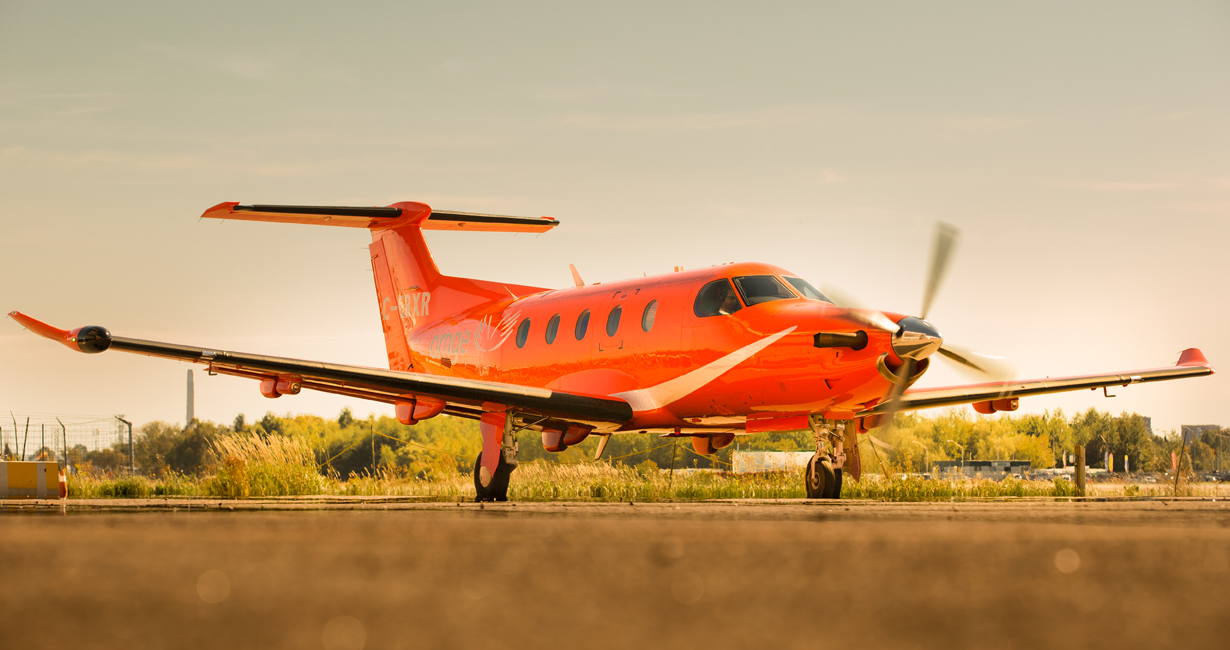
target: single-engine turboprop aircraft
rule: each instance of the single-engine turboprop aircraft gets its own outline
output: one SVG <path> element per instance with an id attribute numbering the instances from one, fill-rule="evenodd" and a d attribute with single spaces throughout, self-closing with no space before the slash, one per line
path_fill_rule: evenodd
<path id="1" fill-rule="evenodd" d="M 264 396 L 275 398 L 309 389 L 393 404 L 398 420 L 407 425 L 442 414 L 479 420 L 482 445 L 473 473 L 478 500 L 505 500 L 517 453 L 516 432 L 539 431 L 545 449 L 556 453 L 597 434 L 599 458 L 612 434 L 636 432 L 689 437 L 697 453 L 708 455 L 732 443 L 737 435 L 809 429 L 815 435 L 816 451 L 804 474 L 809 498 L 838 498 L 843 470 L 859 480 L 859 435 L 888 422 L 897 411 L 971 403 L 980 414 L 1017 410 L 1019 397 L 1208 375 L 1215 372 L 1198 349 L 1184 349 L 1176 366 L 1043 380 L 1004 381 L 988 358 L 953 348 L 925 318 L 957 238 L 956 228 L 940 223 L 919 317 L 838 306 L 809 283 L 782 268 L 760 263 L 737 263 L 608 283 L 585 284 L 573 268 L 574 287 L 557 290 L 442 275 L 424 240 L 423 230 L 544 232 L 558 225 L 557 220 L 437 211 L 417 201 L 372 208 L 245 205 L 227 201 L 203 213 L 208 218 L 367 228 L 372 232 L 370 252 L 389 363 L 389 370 L 275 357 L 120 337 L 97 325 L 61 330 L 18 312 L 8 314 L 31 331 L 82 352 L 122 351 L 204 364 L 210 372 L 256 379 Z M 924 374 L 934 353 L 1000 380 L 945 388 L 907 389 Z"/>

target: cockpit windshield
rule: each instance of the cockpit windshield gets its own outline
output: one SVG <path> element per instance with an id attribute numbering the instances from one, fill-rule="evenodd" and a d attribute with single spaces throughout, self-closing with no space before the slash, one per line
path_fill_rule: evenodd
<path id="1" fill-rule="evenodd" d="M 772 301 L 786 299 L 798 299 L 793 293 L 774 276 L 770 275 L 759 275 L 755 276 L 744 276 L 734 278 L 734 282 L 745 304 L 749 306 Z"/>
<path id="2" fill-rule="evenodd" d="M 800 278 L 784 276 L 785 280 L 791 284 L 801 295 L 808 299 L 822 301 L 832 303 L 832 301 L 805 280 Z"/>

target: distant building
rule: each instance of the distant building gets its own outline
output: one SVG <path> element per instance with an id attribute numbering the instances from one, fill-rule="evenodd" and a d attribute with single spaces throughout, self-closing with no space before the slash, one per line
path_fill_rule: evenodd
<path id="1" fill-rule="evenodd" d="M 1031 468 L 1031 462 L 1026 460 L 968 460 L 963 462 L 959 461 L 938 461 L 933 464 L 933 478 L 946 478 L 954 475 L 959 476 L 963 474 L 968 478 L 979 478 L 998 480 L 1010 475 L 1020 478 Z"/>
<path id="2" fill-rule="evenodd" d="M 1194 441 L 1199 439 L 1204 433 L 1212 431 L 1220 431 L 1221 427 L 1218 425 L 1205 424 L 1207 425 L 1181 425 L 1181 429 L 1182 439 L 1186 444 L 1190 444 Z"/>
<path id="3" fill-rule="evenodd" d="M 731 453 L 732 472 L 737 473 L 750 473 L 759 472 L 790 471 L 806 467 L 813 455 L 814 451 L 735 451 Z"/>

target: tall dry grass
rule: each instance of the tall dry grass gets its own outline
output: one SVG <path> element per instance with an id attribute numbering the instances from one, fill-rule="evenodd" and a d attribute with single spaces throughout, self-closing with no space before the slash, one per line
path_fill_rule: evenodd
<path id="1" fill-rule="evenodd" d="M 283 436 L 262 436 L 237 434 L 227 435 L 218 435 L 210 448 L 217 461 L 217 472 L 205 481 L 204 490 L 209 495 L 227 498 L 310 495 L 324 494 L 328 481 L 319 474 L 312 449 L 302 438 Z"/>

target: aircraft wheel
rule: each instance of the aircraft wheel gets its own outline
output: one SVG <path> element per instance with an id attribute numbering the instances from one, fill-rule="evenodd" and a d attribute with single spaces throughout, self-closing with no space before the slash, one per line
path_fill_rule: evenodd
<path id="1" fill-rule="evenodd" d="M 834 471 L 834 482 L 833 480 L 830 494 L 824 498 L 840 499 L 843 476 L 843 470 L 837 467 Z"/>
<path id="2" fill-rule="evenodd" d="M 492 501 L 507 501 L 511 473 L 514 468 L 505 461 L 503 453 L 499 453 L 499 459 L 497 467 L 491 481 L 487 487 L 482 486 L 479 479 L 482 456 L 481 451 L 475 462 L 473 477 L 476 493 L 475 502 Z"/>
<path id="3" fill-rule="evenodd" d="M 834 471 L 827 457 L 817 454 L 807 465 L 805 476 L 806 489 L 808 498 L 832 498 L 828 493 L 836 482 Z"/>

